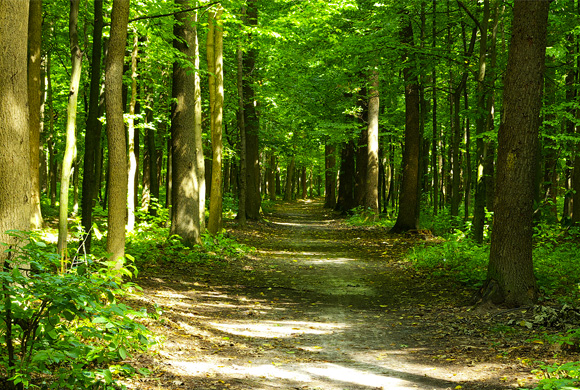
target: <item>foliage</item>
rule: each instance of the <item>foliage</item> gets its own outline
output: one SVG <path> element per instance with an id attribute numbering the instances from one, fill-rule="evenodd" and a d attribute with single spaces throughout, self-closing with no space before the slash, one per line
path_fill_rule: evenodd
<path id="1" fill-rule="evenodd" d="M 137 270 L 131 264 L 115 270 L 115 262 L 86 260 L 64 274 L 55 273 L 61 257 L 49 251 L 45 244 L 26 233 L 12 232 L 22 246 L 8 248 L 9 256 L 0 275 L 2 306 L 0 328 L 0 348 L 5 352 L 0 355 L 0 373 L 8 374 L 9 381 L 22 388 L 38 388 L 38 377 L 47 388 L 72 389 L 98 386 L 113 388 L 115 374 L 133 374 L 133 368 L 123 363 L 133 351 L 145 350 L 152 343 L 149 332 L 137 319 L 148 316 L 146 310 L 136 311 L 120 302 L 119 298 L 132 292 L 137 288 L 132 282 L 123 282 L 123 276 L 134 276 Z"/>
<path id="2" fill-rule="evenodd" d="M 364 206 L 359 206 L 349 211 L 347 223 L 354 226 L 375 226 L 388 227 L 393 225 L 395 221 L 391 215 L 384 214 L 380 214 L 378 219 L 375 220 L 373 211 L 368 210 L 364 210 Z"/>
<path id="3" fill-rule="evenodd" d="M 156 264 L 160 261 L 179 263 L 206 263 L 212 261 L 222 261 L 226 259 L 240 258 L 254 249 L 238 243 L 223 232 L 213 236 L 206 232 L 202 234 L 202 244 L 191 248 L 184 245 L 180 237 L 176 236 L 169 236 L 169 218 L 168 209 L 158 208 L 155 216 L 145 213 L 138 213 L 138 223 L 134 231 L 127 238 L 127 253 L 131 253 L 135 257 L 137 264 L 146 265 Z M 228 207 L 232 207 L 234 198 L 230 198 L 230 202 Z"/>
<path id="4" fill-rule="evenodd" d="M 475 288 L 480 287 L 485 279 L 486 271 L 489 255 L 489 246 L 479 246 L 471 240 L 464 237 L 464 233 L 458 230 L 456 236 L 447 240 L 440 244 L 428 244 L 421 248 L 414 249 L 409 255 L 409 259 L 415 263 L 418 268 L 429 269 L 434 276 L 450 276 L 467 285 Z"/>
<path id="5" fill-rule="evenodd" d="M 539 376 L 542 377 L 538 385 L 534 390 L 577 390 L 580 385 L 580 362 L 569 362 L 562 365 L 555 363 L 551 365 L 540 365 L 541 370 L 537 370 L 533 371 Z"/>

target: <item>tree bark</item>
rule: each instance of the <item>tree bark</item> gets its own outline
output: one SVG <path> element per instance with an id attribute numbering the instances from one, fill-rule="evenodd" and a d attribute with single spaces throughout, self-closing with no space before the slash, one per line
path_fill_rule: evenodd
<path id="1" fill-rule="evenodd" d="M 127 28 L 129 12 L 129 0 L 113 0 L 113 5 L 111 17 L 111 28 L 105 70 L 105 98 L 107 118 L 107 127 L 109 158 L 108 203 L 108 222 L 107 251 L 110 255 L 110 260 L 117 262 L 117 268 L 122 267 L 125 250 L 125 225 L 126 219 L 128 186 L 127 177 L 127 154 L 125 132 L 125 126 L 123 118 L 123 98 L 122 94 L 123 78 L 123 67 L 127 33 Z"/>
<path id="2" fill-rule="evenodd" d="M 354 143 L 352 140 L 343 143 L 341 151 L 341 161 L 339 171 L 339 183 L 337 201 L 335 210 L 344 214 L 356 207 L 355 203 L 354 194 L 355 164 L 355 150 Z"/>
<path id="3" fill-rule="evenodd" d="M 61 272 L 65 272 L 67 257 L 68 215 L 69 186 L 72 169 L 72 165 L 75 158 L 76 148 L 76 127 L 77 105 L 81 72 L 82 54 L 78 41 L 78 16 L 80 0 L 71 0 L 70 5 L 69 32 L 71 55 L 71 75 L 69 91 L 69 99 L 67 109 L 66 140 L 65 151 L 62 164 L 61 173 L 61 182 L 59 202 L 59 232 L 57 250 L 62 259 L 61 264 Z"/>
<path id="4" fill-rule="evenodd" d="M 489 299 L 494 303 L 514 307 L 531 304 L 536 301 L 538 292 L 532 264 L 532 227 L 535 166 L 540 120 L 539 116 L 542 103 L 543 75 L 545 63 L 546 40 L 549 4 L 548 0 L 530 1 L 516 0 L 514 4 L 513 29 L 509 51 L 505 80 L 502 121 L 499 132 L 499 143 L 497 169 L 497 179 L 502 185 L 497 187 L 493 232 L 487 278 L 484 288 L 484 298 Z"/>
<path id="5" fill-rule="evenodd" d="M 223 12 L 221 5 L 217 5 L 215 10 L 209 12 L 209 30 L 207 38 L 207 48 L 210 96 L 211 125 L 212 157 L 212 171 L 210 205 L 210 209 L 208 225 L 208 232 L 214 235 L 220 232 L 222 225 L 222 205 L 223 199 L 222 176 L 222 150 L 223 146 L 222 133 L 223 107 L 224 97 L 223 74 L 223 27 L 221 23 L 221 16 Z"/>
<path id="6" fill-rule="evenodd" d="M 103 0 L 94 0 L 94 18 L 90 89 L 89 95 L 89 111 L 86 125 L 85 140 L 85 148 L 83 174 L 81 208 L 81 222 L 84 232 L 83 238 L 81 242 L 84 247 L 84 253 L 90 253 L 92 240 L 92 215 L 96 194 L 98 177 L 96 164 L 97 160 L 97 154 L 100 153 L 100 148 L 102 125 L 99 119 L 99 108 L 101 87 L 102 49 L 103 9 Z"/>
<path id="7" fill-rule="evenodd" d="M 329 145 L 327 140 L 325 147 L 325 202 L 324 207 L 327 208 L 334 209 L 336 205 L 336 184 L 337 186 L 336 177 L 336 160 L 335 153 L 336 149 L 334 145 Z"/>
<path id="8" fill-rule="evenodd" d="M 379 209 L 378 193 L 379 173 L 379 82 L 379 75 L 377 69 L 373 69 L 371 73 L 369 82 L 368 123 L 367 134 L 368 138 L 367 145 L 368 152 L 367 161 L 366 183 L 365 198 L 365 210 L 370 211 L 374 219 L 378 219 Z"/>
<path id="9" fill-rule="evenodd" d="M 295 158 L 296 157 L 292 156 L 290 164 L 288 165 L 286 178 L 285 189 L 284 197 L 284 201 L 288 201 L 287 202 L 292 200 L 292 184 L 294 179 L 295 163 Z"/>
<path id="10" fill-rule="evenodd" d="M 21 172 L 30 172 L 30 139 L 28 111 L 27 68 L 27 43 L 29 2 L 20 0 L 1 0 L 0 5 L 0 61 L 0 118 L 0 144 L 4 148 L 0 156 L 0 242 L 5 243 L 11 246 L 17 244 L 13 238 L 4 233 L 9 230 L 16 230 L 27 231 L 30 227 L 30 176 Z M 0 265 L 3 265 L 8 253 L 2 249 L 0 253 Z"/>
<path id="11" fill-rule="evenodd" d="M 403 174 L 399 199 L 399 209 L 396 223 L 390 231 L 392 233 L 399 233 L 418 228 L 419 216 L 420 211 L 419 176 L 420 150 L 421 138 L 420 129 L 419 90 L 417 82 L 417 77 L 411 67 L 412 60 L 408 58 L 411 55 L 406 54 L 404 60 L 407 64 L 403 71 L 405 83 L 405 107 L 406 111 L 405 140 L 402 164 Z M 411 23 L 409 19 L 406 23 L 401 33 L 402 42 L 408 45 L 412 45 L 413 41 L 413 32 Z"/>
<path id="12" fill-rule="evenodd" d="M 41 44 L 42 22 L 42 0 L 31 0 L 30 3 L 28 25 L 28 89 L 30 132 L 31 174 L 31 229 L 41 229 L 43 224 L 43 219 L 40 207 L 40 141 L 41 119 L 41 98 L 42 94 L 41 87 Z"/>
<path id="13" fill-rule="evenodd" d="M 171 132 L 171 223 L 170 234 L 179 236 L 185 246 L 192 246 L 201 243 L 202 216 L 200 205 L 200 194 L 202 190 L 199 179 L 198 150 L 201 146 L 196 143 L 197 138 L 196 115 L 196 89 L 195 70 L 179 61 L 173 63 L 173 73 L 172 96 L 174 103 L 172 109 Z M 181 13 L 176 15 L 177 23 L 174 28 L 175 39 L 172 46 L 190 61 L 195 60 L 195 52 L 196 32 L 193 28 L 196 14 L 188 13 Z M 190 0 L 180 0 L 178 4 L 182 9 L 190 5 Z"/>
<path id="14" fill-rule="evenodd" d="M 133 30 L 133 45 L 131 53 L 131 93 L 129 103 L 129 115 L 127 121 L 127 126 L 128 158 L 129 162 L 128 171 L 128 199 L 127 206 L 128 212 L 127 227 L 127 231 L 132 232 L 135 225 L 136 199 L 137 167 L 137 155 L 136 148 L 138 148 L 138 142 L 136 142 L 135 119 L 137 100 L 137 69 L 138 47 L 139 38 L 136 30 Z"/>
<path id="15" fill-rule="evenodd" d="M 260 182 L 259 141 L 259 118 L 256 111 L 255 100 L 255 93 L 252 85 L 257 78 L 256 74 L 257 70 L 255 65 L 257 54 L 257 50 L 252 46 L 243 58 L 244 68 L 244 94 L 245 104 L 244 108 L 246 135 L 246 180 L 247 184 L 246 203 L 246 214 L 248 219 L 253 220 L 260 220 L 261 201 Z M 257 0 L 248 0 L 247 20 L 249 27 L 256 27 L 258 18 Z"/>
<path id="16" fill-rule="evenodd" d="M 247 149 L 246 144 L 246 138 L 245 115 L 244 110 L 245 106 L 244 101 L 244 82 L 243 59 L 243 53 L 240 42 L 237 51 L 237 78 L 238 100 L 238 125 L 240 136 L 240 164 L 239 187 L 239 201 L 237 218 L 241 226 L 245 226 L 247 213 L 246 209 L 247 191 L 247 160 L 246 153 Z M 243 8 L 242 13 L 245 14 L 245 8 Z"/>

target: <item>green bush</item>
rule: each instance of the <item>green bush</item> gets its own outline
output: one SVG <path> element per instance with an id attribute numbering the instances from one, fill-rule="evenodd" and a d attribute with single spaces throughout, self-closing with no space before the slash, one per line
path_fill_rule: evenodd
<path id="1" fill-rule="evenodd" d="M 132 367 L 122 363 L 133 351 L 144 350 L 151 344 L 149 330 L 135 319 L 147 316 L 146 310 L 136 311 L 117 300 L 121 296 L 135 290 L 136 285 L 122 281 L 123 276 L 132 276 L 136 271 L 135 267 L 126 266 L 119 270 L 114 268 L 116 262 L 85 260 L 64 274 L 56 273 L 61 257 L 50 252 L 43 242 L 35 241 L 26 233 L 10 232 L 22 245 L 7 248 L 8 258 L 0 273 L 0 351 L 0 376 L 4 375 L 12 387 L 18 389 L 40 388 L 63 389 L 94 388 L 113 388 L 115 373 L 133 373 Z"/>

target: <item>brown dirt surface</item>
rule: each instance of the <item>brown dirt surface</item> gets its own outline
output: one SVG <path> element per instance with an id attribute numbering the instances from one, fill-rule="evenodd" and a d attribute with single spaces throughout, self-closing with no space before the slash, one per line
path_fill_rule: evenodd
<path id="1" fill-rule="evenodd" d="M 157 309 L 162 315 L 147 325 L 166 340 L 151 353 L 139 356 L 131 363 L 151 369 L 150 377 L 132 379 L 128 387 L 139 389 L 302 389 L 306 390 L 421 389 L 508 389 L 522 387 L 533 388 L 535 381 L 531 363 L 536 360 L 550 361 L 558 351 L 542 342 L 526 326 L 505 326 L 509 318 L 524 318 L 527 310 L 475 309 L 465 304 L 474 292 L 445 279 L 437 279 L 418 271 L 404 260 L 405 253 L 425 239 L 423 235 L 389 235 L 384 228 L 352 227 L 316 201 L 277 203 L 265 219 L 242 228 L 230 221 L 227 226 L 228 233 L 242 243 L 257 248 L 252 255 L 244 259 L 204 265 L 160 263 L 144 269 L 138 281 L 144 292 L 133 304 Z"/>

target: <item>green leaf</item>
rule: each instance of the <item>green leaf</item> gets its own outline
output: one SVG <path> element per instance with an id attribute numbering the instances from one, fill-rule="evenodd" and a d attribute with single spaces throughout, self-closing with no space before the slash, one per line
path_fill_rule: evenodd
<path id="1" fill-rule="evenodd" d="M 121 346 L 118 351 L 118 353 L 121 359 L 125 360 L 127 357 L 127 350 L 123 347 Z"/>

